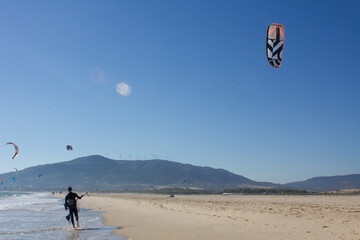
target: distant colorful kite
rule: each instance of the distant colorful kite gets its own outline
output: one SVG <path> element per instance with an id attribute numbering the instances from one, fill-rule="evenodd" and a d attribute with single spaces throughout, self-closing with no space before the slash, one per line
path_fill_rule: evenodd
<path id="1" fill-rule="evenodd" d="M 11 142 L 7 142 L 7 144 L 12 144 L 15 148 L 15 153 L 13 157 L 11 158 L 14 159 L 16 157 L 19 151 L 18 146 L 15 144 Z"/>
<path id="2" fill-rule="evenodd" d="M 67 145 L 66 147 L 68 151 L 73 150 L 73 147 L 71 145 Z"/>
<path id="3" fill-rule="evenodd" d="M 284 33 L 285 29 L 283 25 L 273 23 L 269 25 L 267 30 L 266 47 L 266 52 L 268 61 L 270 65 L 276 68 L 279 68 L 281 64 L 282 60 L 284 46 L 285 36 L 284 38 Z"/>

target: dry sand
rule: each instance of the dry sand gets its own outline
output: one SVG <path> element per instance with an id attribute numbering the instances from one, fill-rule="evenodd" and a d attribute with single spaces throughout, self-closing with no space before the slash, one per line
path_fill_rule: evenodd
<path id="1" fill-rule="evenodd" d="M 257 239 L 261 240 L 268 239 L 274 240 L 313 239 L 319 240 L 326 239 L 353 239 L 360 240 L 360 196 L 353 195 L 349 196 L 340 195 L 336 196 L 289 196 L 267 195 L 176 195 L 174 199 L 164 195 L 136 194 L 91 194 L 90 197 L 84 197 L 81 201 L 81 206 L 97 210 L 104 211 L 103 216 L 106 225 L 121 227 L 113 233 L 123 235 L 128 239 L 137 240 L 190 240 L 194 239 L 213 240 L 248 240 Z"/>

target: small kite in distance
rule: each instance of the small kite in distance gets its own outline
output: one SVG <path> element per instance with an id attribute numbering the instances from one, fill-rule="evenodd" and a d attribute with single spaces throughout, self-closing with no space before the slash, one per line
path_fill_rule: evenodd
<path id="1" fill-rule="evenodd" d="M 284 45 L 285 38 L 284 35 L 285 27 L 282 25 L 273 23 L 268 26 L 267 30 L 266 47 L 266 51 L 267 59 L 271 66 L 278 68 L 280 67 L 282 60 Z"/>
<path id="2" fill-rule="evenodd" d="M 66 147 L 68 151 L 73 150 L 73 147 L 71 145 L 67 145 Z"/>
<path id="3" fill-rule="evenodd" d="M 15 153 L 13 157 L 11 158 L 14 159 L 16 157 L 19 151 L 18 146 L 15 144 L 11 142 L 7 142 L 7 144 L 12 144 L 15 148 Z"/>

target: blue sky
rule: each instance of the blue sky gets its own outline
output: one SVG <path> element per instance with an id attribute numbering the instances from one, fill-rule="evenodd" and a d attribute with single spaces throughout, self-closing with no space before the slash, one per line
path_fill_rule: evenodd
<path id="1" fill-rule="evenodd" d="M 255 180 L 283 183 L 302 180 L 312 177 L 359 173 L 360 165 L 360 43 L 360 1 L 275 1 L 269 6 L 268 1 L 162 1 L 0 1 L 0 100 L 1 104 L 0 133 L 0 173 L 31 166 L 68 160 L 97 153 L 113 159 L 144 159 L 161 158 L 179 162 L 225 169 Z M 285 24 L 285 47 L 281 69 L 272 68 L 266 60 L 265 45 L 266 29 L 269 23 Z M 131 89 L 127 96 L 117 93 L 118 83 L 126 83 Z M 12 161 L 13 148 L 5 143 L 9 141 L 17 143 L 20 149 L 18 157 Z M 73 152 L 66 151 L 67 143 L 75 147 Z"/>

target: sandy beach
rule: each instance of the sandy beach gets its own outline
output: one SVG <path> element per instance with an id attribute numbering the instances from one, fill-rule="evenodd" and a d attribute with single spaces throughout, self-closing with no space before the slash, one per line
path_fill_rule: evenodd
<path id="1" fill-rule="evenodd" d="M 322 196 L 288 196 L 266 195 L 177 195 L 173 198 L 163 195 L 137 194 L 91 194 L 90 197 L 84 197 L 81 201 L 82 206 L 103 212 L 105 224 L 120 228 L 113 233 L 122 235 L 131 240 L 187 240 L 196 239 L 213 240 L 224 239 L 228 240 L 271 239 L 318 239 L 360 239 L 360 196 L 352 195 Z"/>

